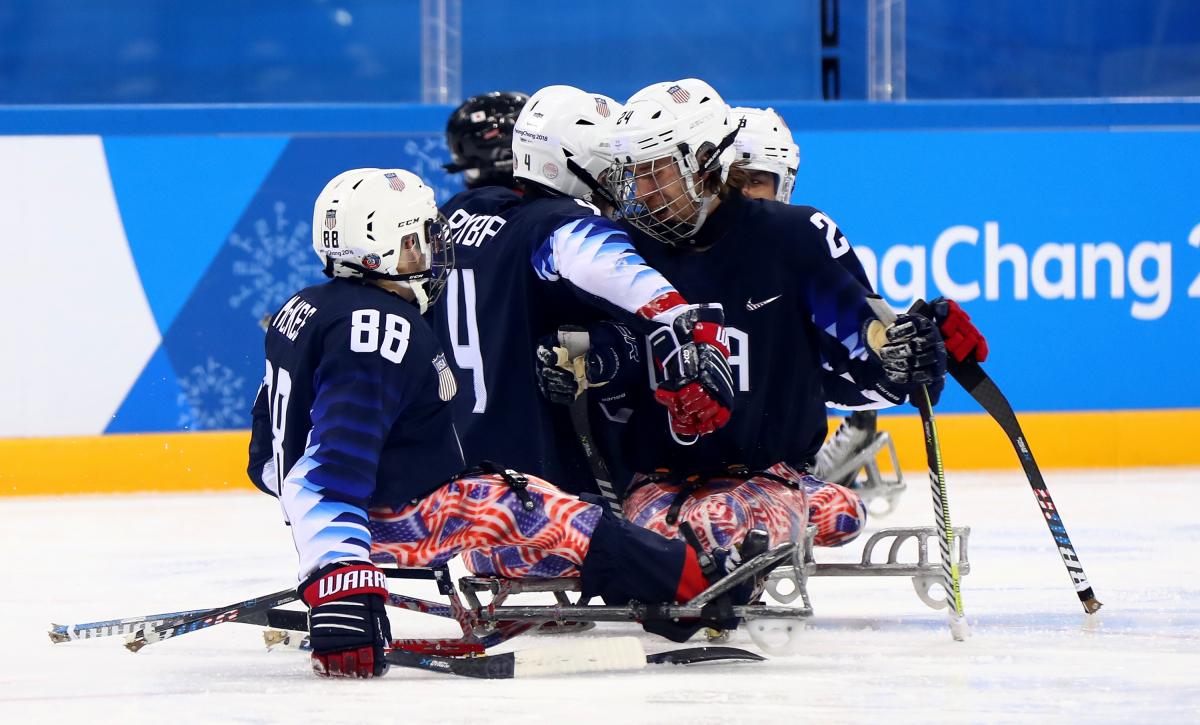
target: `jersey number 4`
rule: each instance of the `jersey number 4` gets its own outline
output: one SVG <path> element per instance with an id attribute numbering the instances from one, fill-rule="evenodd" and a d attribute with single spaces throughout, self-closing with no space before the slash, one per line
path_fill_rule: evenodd
<path id="1" fill-rule="evenodd" d="M 475 402 L 471 412 L 478 414 L 484 413 L 487 405 L 487 393 L 477 319 L 474 269 L 462 269 L 453 271 L 448 280 L 446 289 L 447 321 L 451 351 L 459 368 L 470 371 L 472 375 Z M 466 325 L 460 325 L 460 306 L 462 318 Z M 465 331 L 465 342 L 459 334 Z"/>

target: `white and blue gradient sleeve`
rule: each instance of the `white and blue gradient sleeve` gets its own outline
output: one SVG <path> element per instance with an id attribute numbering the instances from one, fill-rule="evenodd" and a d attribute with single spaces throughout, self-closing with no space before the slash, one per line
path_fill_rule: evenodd
<path id="1" fill-rule="evenodd" d="M 405 406 L 404 363 L 387 362 L 379 353 L 351 351 L 351 324 L 348 318 L 330 327 L 314 377 L 315 388 L 304 452 L 285 474 L 279 499 L 291 528 L 300 563 L 298 578 L 302 579 L 317 568 L 336 561 L 368 561 L 372 539 L 367 526 L 367 507 L 375 491 L 382 452 L 393 423 Z"/>
<path id="2" fill-rule="evenodd" d="M 564 280 L 589 297 L 596 298 L 630 314 L 668 326 L 685 306 L 686 301 L 663 275 L 647 264 L 634 248 L 627 234 L 613 222 L 602 216 L 592 216 L 573 220 L 556 229 L 534 252 L 531 258 L 534 270 L 540 279 L 551 281 Z"/>

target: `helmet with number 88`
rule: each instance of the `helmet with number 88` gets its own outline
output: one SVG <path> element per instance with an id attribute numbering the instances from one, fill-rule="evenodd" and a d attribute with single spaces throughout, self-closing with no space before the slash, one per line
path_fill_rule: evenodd
<path id="1" fill-rule="evenodd" d="M 601 190 L 597 180 L 608 167 L 610 160 L 596 152 L 608 142 L 607 127 L 621 110 L 621 105 L 611 98 L 565 85 L 556 85 L 542 88 L 532 95 L 514 124 L 512 146 L 515 177 L 570 196 L 584 198 Z"/>
<path id="2" fill-rule="evenodd" d="M 734 159 L 733 143 L 739 129 L 731 120 L 728 106 L 710 85 L 698 79 L 686 79 L 678 81 L 657 83 L 634 94 L 627 102 L 611 128 L 611 151 L 614 158 L 606 182 L 618 205 L 618 211 L 630 224 L 662 242 L 675 245 L 688 245 L 706 220 Z"/>
<path id="3" fill-rule="evenodd" d="M 799 149 L 786 123 L 773 108 L 762 109 L 747 107 L 736 107 L 731 109 L 731 114 L 739 129 L 734 145 L 736 154 L 735 163 L 748 170 L 768 172 L 776 177 L 774 199 L 787 204 L 790 200 L 799 163 Z"/>
<path id="4" fill-rule="evenodd" d="M 437 208 L 433 191 L 416 175 L 401 169 L 356 169 L 339 174 L 326 185 L 314 205 L 313 228 L 313 249 L 322 262 L 326 276 L 397 281 L 412 291 L 422 313 L 436 301 L 454 264 L 454 252 L 447 233 L 447 225 Z"/>

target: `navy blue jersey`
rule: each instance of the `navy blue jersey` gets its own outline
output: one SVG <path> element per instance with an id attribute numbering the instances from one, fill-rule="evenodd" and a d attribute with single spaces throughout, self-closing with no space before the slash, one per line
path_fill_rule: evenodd
<path id="1" fill-rule="evenodd" d="M 439 343 L 414 305 L 378 286 L 337 279 L 299 291 L 275 314 L 266 333 L 266 374 L 254 406 L 249 474 L 256 487 L 279 498 L 292 528 L 301 562 L 301 574 L 335 560 L 367 560 L 371 539 L 366 526 L 366 509 L 372 506 L 402 506 L 431 492 L 465 467 L 455 431 L 450 403 L 456 385 Z"/>
<path id="2" fill-rule="evenodd" d="M 645 391 L 620 404 L 630 413 L 628 423 L 620 426 L 620 457 L 625 467 L 647 472 L 662 467 L 680 471 L 707 472 L 738 463 L 758 470 L 782 461 L 802 464 L 818 451 L 827 431 L 825 401 L 834 398 L 845 406 L 890 405 L 875 389 L 883 370 L 867 356 L 862 333 L 865 323 L 874 317 L 865 301 L 870 292 L 865 274 L 842 233 L 828 216 L 811 207 L 789 206 L 772 201 L 744 200 L 738 194 L 724 201 L 698 233 L 697 249 L 678 249 L 635 233 L 633 242 L 646 261 L 667 276 L 687 299 L 719 302 L 724 306 L 736 398 L 731 420 L 725 427 L 684 446 L 670 435 L 667 414 Z M 844 387 L 831 391 L 830 380 L 844 381 Z M 611 409 L 604 416 L 614 420 Z"/>
<path id="3" fill-rule="evenodd" d="M 544 478 L 570 491 L 584 490 L 592 480 L 565 408 L 548 403 L 537 390 L 533 357 L 538 340 L 564 324 L 615 316 L 648 331 L 663 311 L 683 301 L 672 286 L 636 254 L 625 231 L 584 202 L 569 197 L 551 196 L 536 189 L 523 198 L 505 188 L 485 187 L 460 193 L 440 208 L 448 220 L 456 252 L 456 269 L 449 280 L 444 298 L 431 311 L 433 327 L 455 366 L 460 393 L 455 401 L 455 417 L 468 463 L 491 460 Z"/>

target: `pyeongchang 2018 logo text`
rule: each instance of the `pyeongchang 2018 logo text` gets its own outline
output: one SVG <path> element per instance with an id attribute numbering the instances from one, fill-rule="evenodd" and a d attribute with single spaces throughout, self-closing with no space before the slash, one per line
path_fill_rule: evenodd
<path id="1" fill-rule="evenodd" d="M 1020 301 L 1034 296 L 1048 300 L 1132 299 L 1128 313 L 1136 320 L 1158 320 L 1169 310 L 1174 295 L 1173 254 L 1190 254 L 1196 258 L 1183 269 L 1200 271 L 1200 223 L 1187 234 L 1187 246 L 1196 250 L 1176 249 L 1172 241 L 1140 241 L 1127 250 L 1112 241 L 1078 242 L 1045 242 L 1033 248 L 1001 241 L 1001 224 L 996 221 L 985 221 L 982 228 L 959 224 L 943 230 L 930 245 L 892 245 L 880 256 L 868 246 L 853 246 L 874 288 L 894 302 L 941 295 L 960 301 L 1010 299 Z M 1181 276 L 1185 298 L 1200 298 L 1200 274 L 1187 270 Z M 952 254 L 955 272 L 949 271 Z"/>

